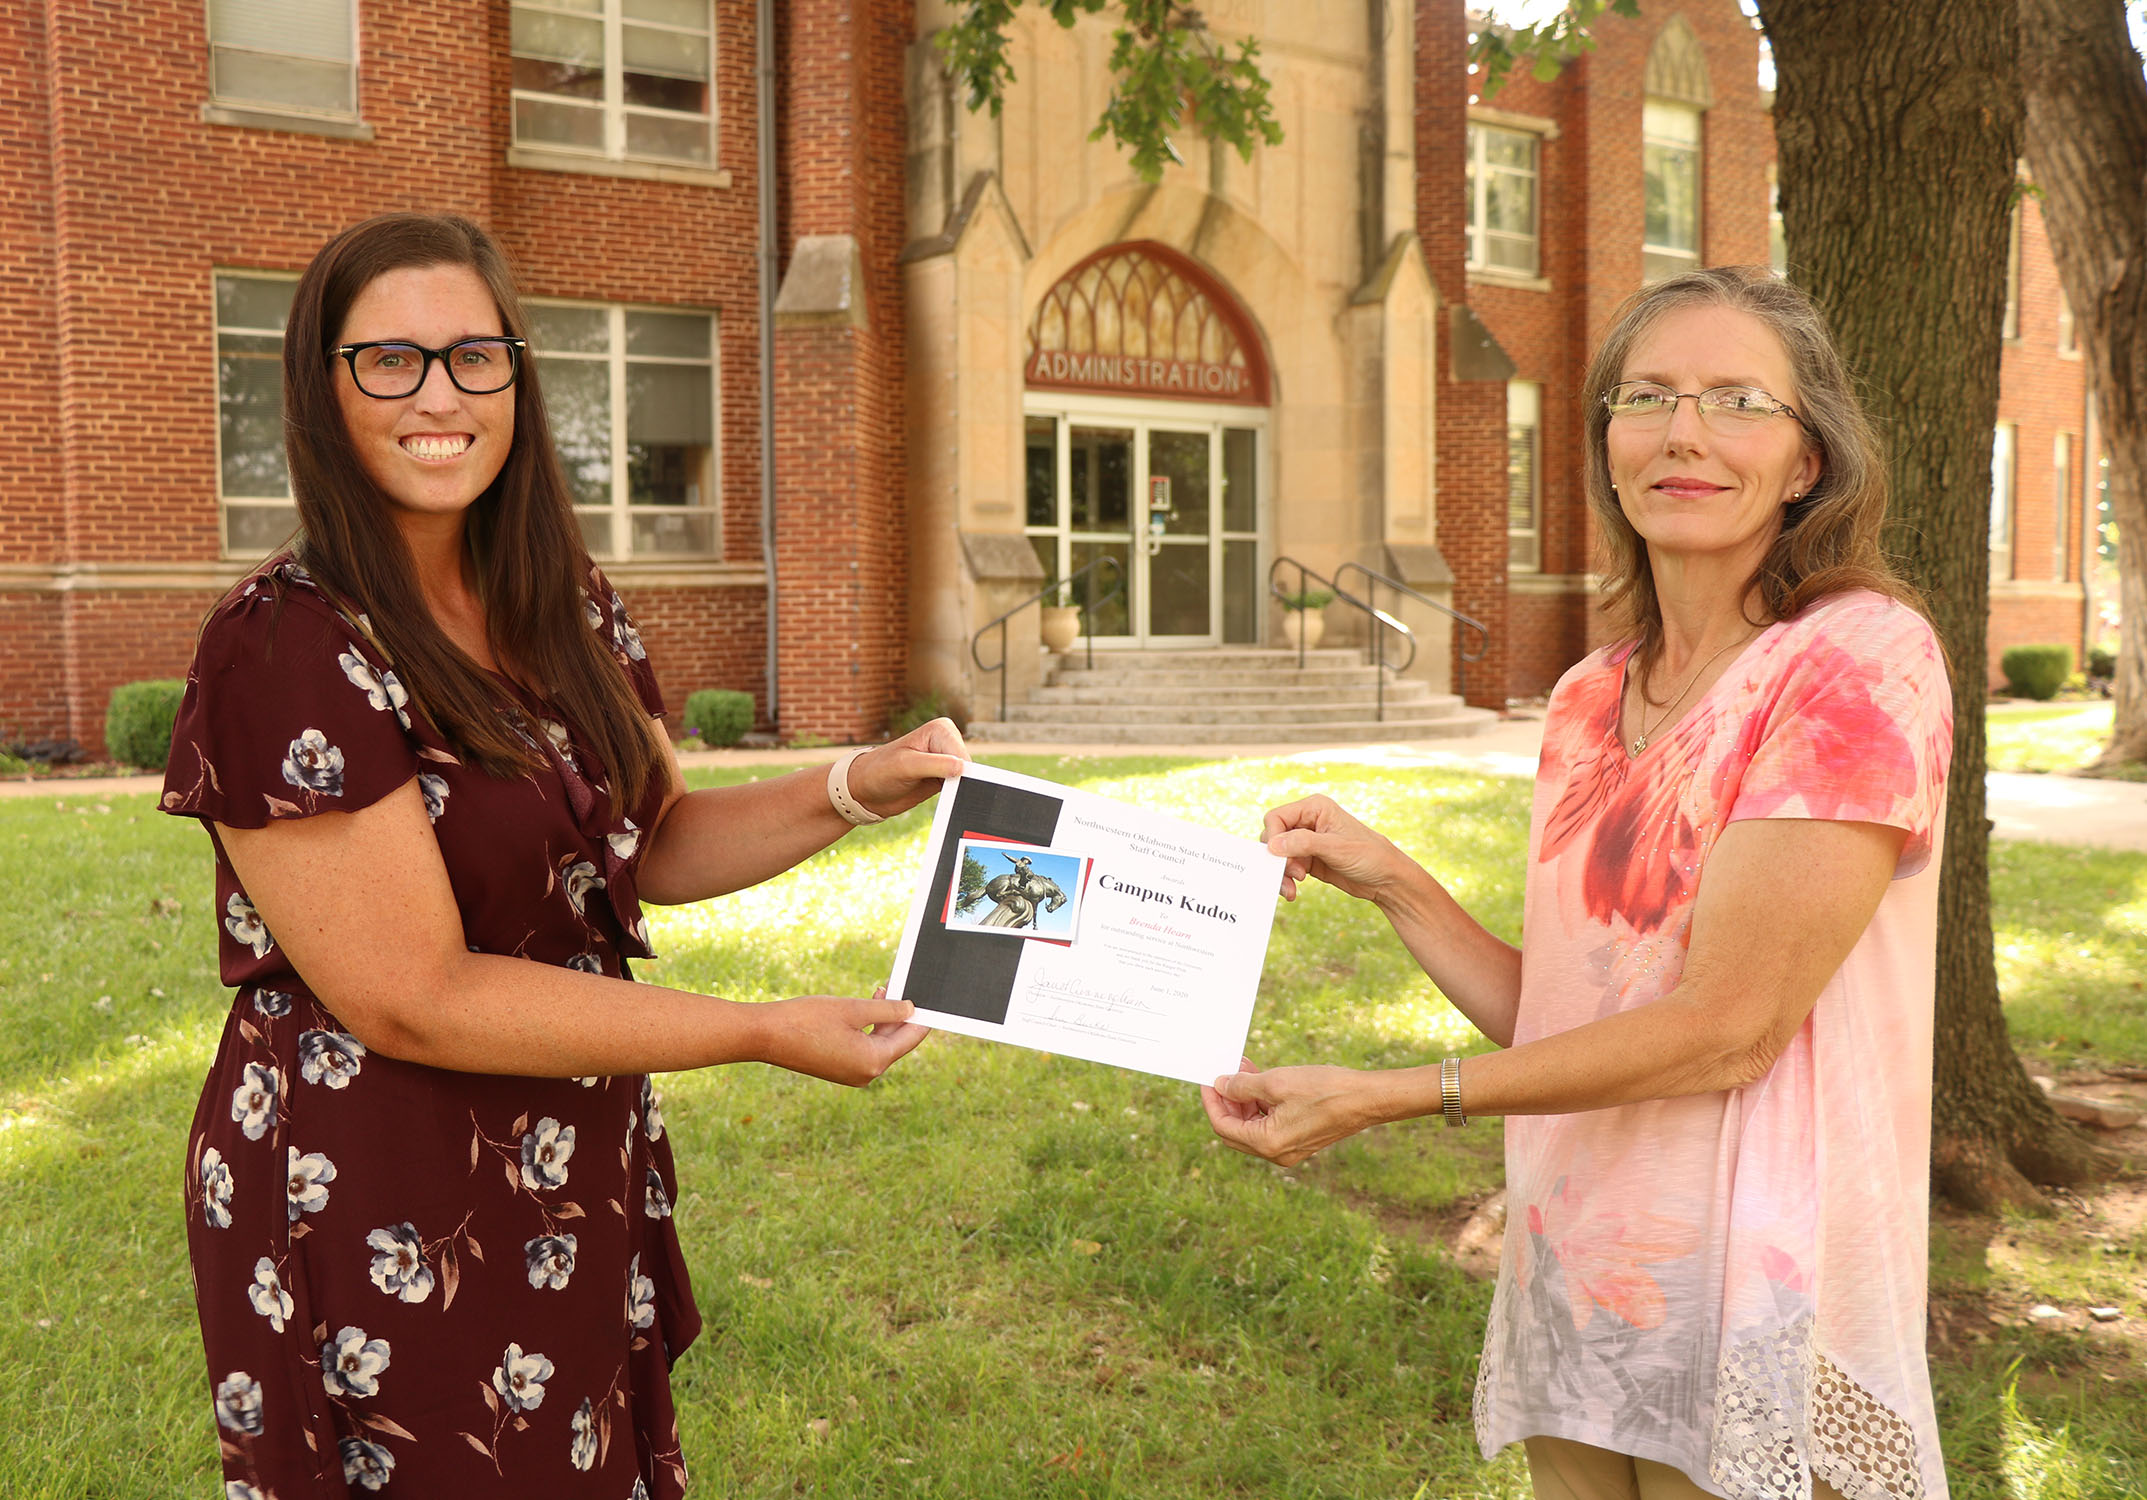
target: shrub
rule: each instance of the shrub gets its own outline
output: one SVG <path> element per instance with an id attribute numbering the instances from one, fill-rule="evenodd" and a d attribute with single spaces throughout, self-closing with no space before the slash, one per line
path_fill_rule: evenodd
<path id="1" fill-rule="evenodd" d="M 173 726 L 185 688 L 183 680 L 153 679 L 122 684 L 113 690 L 109 703 L 105 729 L 106 752 L 115 760 L 146 769 L 162 771 L 168 759 Z"/>
<path id="2" fill-rule="evenodd" d="M 29 762 L 0 749 L 0 777 L 27 777 L 32 770 Z"/>
<path id="3" fill-rule="evenodd" d="M 2087 674 L 2090 678 L 2109 679 L 2114 678 L 2116 666 L 2115 651 L 2109 648 L 2097 646 L 2088 652 Z"/>
<path id="4" fill-rule="evenodd" d="M 2041 701 L 2053 698 L 2071 673 L 2073 660 L 2071 648 L 2063 644 L 2029 644 L 2007 648 L 2001 656 L 2001 667 L 2009 689 L 2017 695 Z"/>
<path id="5" fill-rule="evenodd" d="M 688 733 L 697 736 L 705 746 L 734 746 L 753 725 L 755 714 L 754 700 L 749 693 L 731 690 L 712 689 L 693 692 L 687 698 L 683 714 L 683 723 Z"/>
<path id="6" fill-rule="evenodd" d="M 935 691 L 928 691 L 912 696 L 903 707 L 892 715 L 889 728 L 890 738 L 898 738 L 934 719 L 944 717 L 954 720 L 958 730 L 966 732 L 966 726 L 953 708 Z"/>
<path id="7" fill-rule="evenodd" d="M 1281 600 L 1283 608 L 1290 611 L 1309 611 L 1322 609 L 1335 598 L 1333 592 L 1325 589 L 1309 588 L 1297 593 L 1285 593 Z"/>

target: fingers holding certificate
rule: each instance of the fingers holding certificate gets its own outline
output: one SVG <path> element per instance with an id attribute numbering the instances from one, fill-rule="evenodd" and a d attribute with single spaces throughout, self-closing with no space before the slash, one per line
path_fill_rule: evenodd
<path id="1" fill-rule="evenodd" d="M 1254 840 L 1224 835 L 1085 792 L 975 763 L 942 794 L 888 992 L 917 1006 L 916 1021 L 934 1027 L 1203 1084 L 1236 1067 L 1247 1035 L 1285 861 Z"/>

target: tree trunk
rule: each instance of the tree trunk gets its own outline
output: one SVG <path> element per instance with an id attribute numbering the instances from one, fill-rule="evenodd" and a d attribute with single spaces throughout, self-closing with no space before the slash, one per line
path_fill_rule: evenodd
<path id="1" fill-rule="evenodd" d="M 2114 729 L 2102 763 L 2147 760 L 2147 192 L 2147 79 L 2127 33 L 2125 0 L 2020 0 L 2027 149 L 2065 290 L 2087 360 L 2109 466 L 2109 498 L 2118 533 L 2122 622 L 2116 674 Z"/>
<path id="2" fill-rule="evenodd" d="M 2041 1201 L 2032 1184 L 2084 1181 L 2102 1165 L 2093 1146 L 2051 1111 L 2011 1050 L 1997 991 L 1989 901 L 1985 726 L 1990 458 L 1996 415 L 2008 229 L 2022 129 L 2016 0 L 1759 0 L 1779 79 L 1774 116 L 1790 274 L 1820 303 L 1888 441 L 1892 490 L 1888 544 L 1925 595 L 1950 661 L 1956 718 L 1940 888 L 1932 1154 L 1934 1187 L 1973 1207 Z"/>

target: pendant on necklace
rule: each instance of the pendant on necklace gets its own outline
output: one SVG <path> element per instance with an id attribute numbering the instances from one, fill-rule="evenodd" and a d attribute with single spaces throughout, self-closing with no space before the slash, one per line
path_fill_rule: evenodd
<path id="1" fill-rule="evenodd" d="M 1636 757 L 1644 751 L 1648 743 L 1648 737 L 1644 733 L 1631 743 L 1630 754 Z"/>

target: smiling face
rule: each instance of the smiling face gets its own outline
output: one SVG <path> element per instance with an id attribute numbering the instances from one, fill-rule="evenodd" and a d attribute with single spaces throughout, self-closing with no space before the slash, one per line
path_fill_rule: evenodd
<path id="1" fill-rule="evenodd" d="M 1607 423 L 1606 444 L 1610 473 L 1622 510 L 1656 559 L 1719 560 L 1748 578 L 1758 567 L 1781 527 L 1786 506 L 1818 480 L 1821 465 L 1796 418 L 1782 414 L 1733 433 L 1715 430 L 1702 421 L 1696 401 L 1679 401 L 1667 424 L 1646 426 L 1615 416 Z M 1698 305 L 1668 311 L 1636 342 L 1618 377 L 1621 381 L 1648 380 L 1688 394 L 1726 385 L 1757 387 L 1794 408 L 1799 400 L 1788 356 L 1773 331 L 1751 313 L 1719 305 Z"/>
<path id="2" fill-rule="evenodd" d="M 459 524 L 470 505 L 495 479 L 505 462 L 514 432 L 515 387 L 484 395 L 468 395 L 454 386 L 442 361 L 433 361 L 420 388 L 409 396 L 379 400 L 360 391 L 345 360 L 333 360 L 337 400 L 350 441 L 366 474 L 391 502 L 401 525 Z M 388 340 L 441 349 L 461 339 L 505 334 L 501 316 L 483 279 L 468 265 L 444 264 L 389 270 L 368 283 L 353 301 L 335 341 L 339 345 Z"/>

